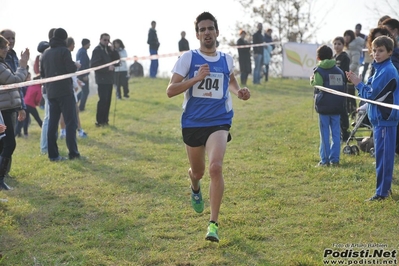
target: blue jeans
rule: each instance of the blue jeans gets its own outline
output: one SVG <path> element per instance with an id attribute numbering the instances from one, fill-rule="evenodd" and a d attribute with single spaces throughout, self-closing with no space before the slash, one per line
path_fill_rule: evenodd
<path id="1" fill-rule="evenodd" d="M 151 60 L 150 69 L 150 77 L 152 78 L 156 78 L 157 73 L 158 69 L 158 59 L 153 59 Z M 150 50 L 150 55 L 157 55 L 157 50 L 150 49 L 149 52 Z"/>
<path id="2" fill-rule="evenodd" d="M 47 96 L 47 94 L 43 94 L 42 96 L 44 100 L 44 115 L 41 132 L 41 138 L 40 143 L 41 153 L 47 153 L 48 151 L 47 133 L 48 131 L 49 113 L 49 104 Z"/>
<path id="3" fill-rule="evenodd" d="M 385 126 L 374 126 L 373 131 L 374 142 L 375 148 L 376 170 L 376 194 L 380 196 L 387 197 L 391 188 L 394 164 L 395 152 L 395 147 L 397 130 L 396 126 L 389 127 Z"/>
<path id="4" fill-rule="evenodd" d="M 254 54 L 254 61 L 255 65 L 253 75 L 253 84 L 260 84 L 261 75 L 261 71 L 263 60 L 263 55 L 261 54 Z"/>
<path id="5" fill-rule="evenodd" d="M 340 115 L 327 115 L 319 114 L 319 119 L 320 141 L 320 145 L 319 152 L 321 160 L 321 164 L 339 163 L 340 157 Z M 330 144 L 330 142 L 330 133 L 331 133 L 332 140 Z"/>

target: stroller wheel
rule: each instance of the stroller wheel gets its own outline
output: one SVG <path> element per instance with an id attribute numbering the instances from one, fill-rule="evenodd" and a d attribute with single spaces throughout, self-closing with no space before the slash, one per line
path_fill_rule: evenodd
<path id="1" fill-rule="evenodd" d="M 352 154 L 352 150 L 350 146 L 348 145 L 346 145 L 343 149 L 343 153 L 346 154 L 350 154 L 348 155 Z"/>
<path id="2" fill-rule="evenodd" d="M 360 151 L 358 147 L 356 145 L 352 145 L 350 148 L 352 152 L 352 154 L 357 155 L 359 155 Z"/>

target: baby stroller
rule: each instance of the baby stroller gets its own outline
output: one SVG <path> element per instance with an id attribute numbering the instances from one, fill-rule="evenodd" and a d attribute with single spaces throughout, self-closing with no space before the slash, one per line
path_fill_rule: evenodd
<path id="1" fill-rule="evenodd" d="M 374 145 L 372 135 L 372 128 L 371 124 L 368 119 L 367 114 L 367 104 L 363 104 L 357 112 L 356 121 L 352 123 L 353 128 L 349 136 L 343 149 L 343 154 L 355 155 L 359 155 L 360 151 L 361 150 L 365 152 L 369 152 L 374 157 Z M 364 131 L 371 131 L 370 137 L 358 137 L 354 136 L 360 131 L 361 128 Z M 351 145 L 349 141 L 356 140 L 357 144 Z M 360 150 L 359 148 L 360 145 Z"/>

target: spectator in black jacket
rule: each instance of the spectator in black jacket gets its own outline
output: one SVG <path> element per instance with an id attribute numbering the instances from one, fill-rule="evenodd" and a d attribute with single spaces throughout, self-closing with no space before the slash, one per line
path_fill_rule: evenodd
<path id="1" fill-rule="evenodd" d="M 107 126 L 109 121 L 109 113 L 111 102 L 112 94 L 112 90 L 114 82 L 114 72 L 115 66 L 111 65 L 106 67 L 99 69 L 95 71 L 95 80 L 98 86 L 98 92 L 99 100 L 97 104 L 96 122 L 96 126 L 100 127 L 103 126 Z M 110 42 L 110 35 L 106 33 L 102 33 L 100 37 L 100 41 L 99 45 L 95 47 L 92 53 L 91 62 L 91 67 L 96 67 L 110 63 L 118 53 L 115 53 L 109 44 Z"/>
<path id="2" fill-rule="evenodd" d="M 178 43 L 179 51 L 181 52 L 190 50 L 189 46 L 189 42 L 188 41 L 185 37 L 187 32 L 183 31 L 181 33 L 181 38 Z"/>
<path id="3" fill-rule="evenodd" d="M 239 61 L 240 71 L 240 79 L 241 85 L 246 86 L 247 84 L 247 80 L 248 76 L 252 71 L 251 60 L 250 49 L 252 49 L 248 46 L 249 47 L 241 47 L 244 46 L 249 45 L 249 42 L 245 39 L 246 33 L 244 30 L 240 30 L 239 33 L 240 37 L 237 41 L 236 44 L 241 48 L 238 48 Z"/>
<path id="4" fill-rule="evenodd" d="M 134 62 L 129 68 L 129 76 L 132 77 L 142 77 L 144 76 L 143 67 L 138 61 L 138 57 L 136 56 L 134 56 Z"/>
<path id="5" fill-rule="evenodd" d="M 77 125 L 76 102 L 72 82 L 72 78 L 67 78 L 48 83 L 46 87 L 49 104 L 49 120 L 47 136 L 48 146 L 48 156 L 51 161 L 60 161 L 68 159 L 59 155 L 57 143 L 57 138 L 58 126 L 61 114 L 63 115 L 66 126 L 66 142 L 69 153 L 69 159 L 77 159 L 81 157 L 78 151 L 76 136 Z M 40 69 L 42 78 L 48 78 L 76 72 L 80 65 L 72 60 L 71 53 L 68 49 L 66 43 L 68 36 L 67 32 L 62 28 L 57 28 L 54 32 L 53 38 L 50 39 L 50 48 L 45 50 L 40 60 Z"/>

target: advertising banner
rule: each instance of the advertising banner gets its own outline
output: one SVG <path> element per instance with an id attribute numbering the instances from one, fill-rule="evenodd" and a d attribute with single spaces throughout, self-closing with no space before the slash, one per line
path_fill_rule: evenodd
<path id="1" fill-rule="evenodd" d="M 319 45 L 315 44 L 298 43 L 292 42 L 288 42 L 283 45 L 283 66 L 282 77 L 288 77 L 309 78 L 313 73 L 313 68 L 316 67 L 317 63 L 316 51 Z"/>

